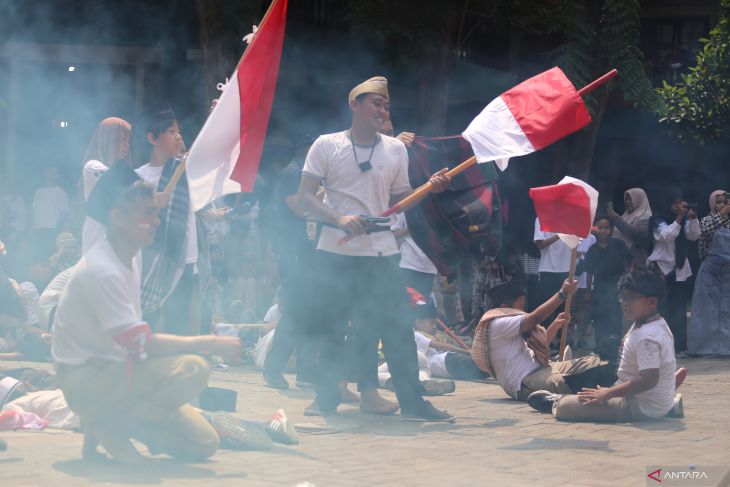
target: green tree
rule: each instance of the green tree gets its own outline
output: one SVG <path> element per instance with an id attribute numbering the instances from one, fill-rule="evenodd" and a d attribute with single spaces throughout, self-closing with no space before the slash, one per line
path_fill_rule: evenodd
<path id="1" fill-rule="evenodd" d="M 684 140 L 694 140 L 701 143 L 713 141 L 730 139 L 730 22 L 728 15 L 730 8 L 730 0 L 722 0 L 722 17 L 717 26 L 711 30 L 708 38 L 701 40 L 704 45 L 702 51 L 697 55 L 695 67 L 690 68 L 689 73 L 681 75 L 681 81 L 673 85 L 666 82 L 657 91 L 665 103 L 658 111 L 661 123 L 665 125 L 670 133 Z"/>

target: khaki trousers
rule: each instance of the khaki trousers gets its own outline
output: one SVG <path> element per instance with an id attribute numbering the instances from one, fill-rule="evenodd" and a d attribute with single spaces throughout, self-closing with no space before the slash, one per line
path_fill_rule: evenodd
<path id="1" fill-rule="evenodd" d="M 58 365 L 57 369 L 59 382 L 70 408 L 85 422 L 107 425 L 118 425 L 120 435 L 136 439 L 146 444 L 151 454 L 165 453 L 175 458 L 191 461 L 202 460 L 211 456 L 218 448 L 219 438 L 214 429 L 197 410 L 188 404 L 206 387 L 210 371 L 208 364 L 203 358 L 196 355 L 169 355 L 149 358 L 135 364 L 129 377 L 126 364 L 100 360 L 92 360 L 80 366 Z"/>
<path id="2" fill-rule="evenodd" d="M 652 418 L 643 414 L 639 409 L 638 402 L 635 397 L 622 397 L 609 399 L 606 403 L 586 405 L 580 402 L 577 395 L 570 394 L 563 397 L 553 406 L 553 414 L 557 420 L 579 422 L 621 422 L 644 421 L 659 420 L 663 418 Z"/>
<path id="3" fill-rule="evenodd" d="M 576 359 L 559 362 L 552 362 L 536 370 L 523 379 L 520 390 L 516 393 L 514 398 L 521 401 L 526 401 L 528 396 L 533 392 L 539 390 L 547 390 L 554 393 L 565 394 L 571 394 L 572 391 L 565 381 L 565 376 L 578 374 L 588 370 L 605 364 L 598 356 L 586 356 Z"/>

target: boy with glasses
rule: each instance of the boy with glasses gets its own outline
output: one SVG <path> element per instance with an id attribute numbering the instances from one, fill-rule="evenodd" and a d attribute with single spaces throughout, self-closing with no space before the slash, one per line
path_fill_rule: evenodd
<path id="1" fill-rule="evenodd" d="M 542 412 L 552 412 L 557 419 L 571 421 L 620 422 L 655 420 L 668 416 L 683 417 L 683 406 L 681 394 L 674 394 L 686 375 L 686 369 L 676 370 L 673 336 L 665 320 L 657 311 L 658 305 L 665 294 L 664 279 L 654 269 L 635 268 L 619 279 L 619 299 L 624 317 L 634 322 L 622 341 L 618 371 L 618 380 L 613 386 L 604 388 L 584 388 L 575 395 L 561 395 L 538 390 L 528 397 L 528 403 L 534 408 Z"/>

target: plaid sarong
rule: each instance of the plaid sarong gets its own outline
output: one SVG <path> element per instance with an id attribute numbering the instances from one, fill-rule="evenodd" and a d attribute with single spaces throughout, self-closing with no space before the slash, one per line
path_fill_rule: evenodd
<path id="1" fill-rule="evenodd" d="M 177 184 L 169 204 L 159 212 L 160 224 L 156 232 L 155 240 L 153 244 L 143 248 L 142 298 L 141 302 L 143 314 L 151 313 L 161 308 L 167 298 L 172 293 L 184 271 L 186 258 L 186 243 L 189 208 L 189 191 L 187 177 L 182 177 Z M 171 159 L 166 162 L 157 187 L 156 191 L 162 192 L 181 162 L 177 159 Z"/>
<path id="2" fill-rule="evenodd" d="M 440 274 L 447 276 L 451 280 L 456 276 L 461 254 L 472 244 L 481 244 L 487 255 L 496 255 L 501 245 L 502 226 L 501 203 L 497 185 L 498 175 L 493 162 L 475 165 L 453 178 L 450 188 L 441 194 L 433 194 L 405 213 L 410 233 L 416 243 L 436 266 Z M 435 138 L 417 138 L 410 150 L 409 179 L 414 188 L 426 183 L 432 174 L 446 167 L 452 168 L 467 159 L 473 154 L 467 141 L 459 136 Z"/>

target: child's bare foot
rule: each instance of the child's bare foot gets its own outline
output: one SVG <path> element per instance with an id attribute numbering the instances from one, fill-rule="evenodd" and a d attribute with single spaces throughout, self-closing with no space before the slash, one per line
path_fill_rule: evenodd
<path id="1" fill-rule="evenodd" d="M 396 402 L 389 401 L 379 395 L 377 389 L 369 389 L 361 391 L 361 398 L 360 409 L 363 413 L 383 415 L 391 415 L 396 413 L 400 407 L 398 403 Z"/>
<path id="2" fill-rule="evenodd" d="M 688 371 L 686 368 L 683 367 L 678 369 L 675 373 L 675 390 L 679 388 L 687 377 Z"/>

